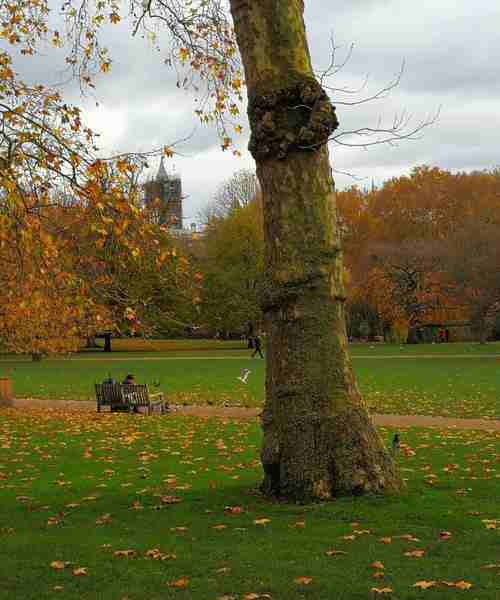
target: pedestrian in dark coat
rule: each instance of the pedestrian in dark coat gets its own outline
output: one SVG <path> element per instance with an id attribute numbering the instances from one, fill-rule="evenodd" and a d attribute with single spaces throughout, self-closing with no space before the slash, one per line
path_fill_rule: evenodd
<path id="1" fill-rule="evenodd" d="M 262 344 L 261 339 L 257 334 L 254 338 L 254 351 L 252 355 L 252 359 L 253 358 L 258 354 L 259 354 L 260 358 L 264 358 L 262 351 Z"/>

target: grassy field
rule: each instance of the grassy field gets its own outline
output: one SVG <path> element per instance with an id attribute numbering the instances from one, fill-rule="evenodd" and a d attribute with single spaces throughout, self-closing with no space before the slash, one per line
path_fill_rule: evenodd
<path id="1" fill-rule="evenodd" d="M 168 599 L 205 600 L 364 600 L 381 596 L 401 600 L 415 600 L 423 598 L 493 600 L 500 599 L 500 494 L 499 433 L 410 429 L 401 432 L 403 444 L 397 459 L 408 488 L 402 496 L 336 499 L 333 503 L 305 506 L 270 503 L 256 492 L 261 473 L 256 452 L 261 440 L 257 423 L 175 417 L 145 417 L 50 410 L 24 412 L 4 409 L 0 411 L 0 545 L 0 599 L 47 600 L 59 597 L 68 600 L 164 600 Z M 388 440 L 393 432 L 382 428 L 382 436 Z"/>
<path id="2" fill-rule="evenodd" d="M 4 355 L 0 360 L 0 376 L 8 374 L 13 378 L 16 396 L 58 399 L 93 399 L 93 384 L 102 380 L 110 374 L 120 382 L 128 372 L 134 373 L 139 382 L 159 383 L 172 403 L 256 406 L 262 404 L 265 378 L 264 361 L 252 358 L 242 342 L 221 342 L 210 340 L 155 341 L 146 343 L 142 340 L 115 340 L 116 353 L 107 354 L 100 352 L 85 352 L 66 359 L 46 359 L 39 363 Z M 354 366 L 362 392 L 371 410 L 375 412 L 493 418 L 500 417 L 500 344 L 440 344 L 411 346 L 371 345 L 364 344 L 351 346 Z M 251 369 L 247 385 L 240 383 L 237 378 L 243 368 Z"/>

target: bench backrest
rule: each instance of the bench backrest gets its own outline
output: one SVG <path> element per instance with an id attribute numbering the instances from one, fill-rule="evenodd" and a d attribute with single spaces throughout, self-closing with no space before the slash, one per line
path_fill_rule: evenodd
<path id="1" fill-rule="evenodd" d="M 132 384 L 110 383 L 103 383 L 101 384 L 95 384 L 96 397 L 99 405 L 112 405 L 121 404 L 137 406 L 149 405 L 147 384 Z"/>

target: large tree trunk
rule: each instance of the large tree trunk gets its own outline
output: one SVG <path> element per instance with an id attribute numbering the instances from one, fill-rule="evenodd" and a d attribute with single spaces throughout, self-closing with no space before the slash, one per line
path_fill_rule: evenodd
<path id="1" fill-rule="evenodd" d="M 264 437 L 261 455 L 265 474 L 263 488 L 265 492 L 296 500 L 327 499 L 336 495 L 399 490 L 401 482 L 391 459 L 373 426 L 354 380 L 346 343 L 341 253 L 338 238 L 333 184 L 326 141 L 337 124 L 333 107 L 313 75 L 305 33 L 302 0 L 231 0 L 231 8 L 244 65 L 249 101 L 249 115 L 252 133 L 250 149 L 256 160 L 258 178 L 262 187 L 266 252 L 266 281 L 261 298 L 268 338 L 267 357 L 266 401 L 262 418 Z"/>

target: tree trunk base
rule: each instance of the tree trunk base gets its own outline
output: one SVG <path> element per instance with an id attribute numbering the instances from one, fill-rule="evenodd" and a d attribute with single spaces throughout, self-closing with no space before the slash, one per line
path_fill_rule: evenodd
<path id="1" fill-rule="evenodd" d="M 376 431 L 365 408 L 352 407 L 344 412 L 333 415 L 306 414 L 287 419 L 281 430 L 277 430 L 267 412 L 263 413 L 264 439 L 261 454 L 264 471 L 264 478 L 260 490 L 267 496 L 283 497 L 289 500 L 302 502 L 326 500 L 345 495 L 361 495 L 369 493 L 398 493 L 403 487 L 397 468 Z"/>

